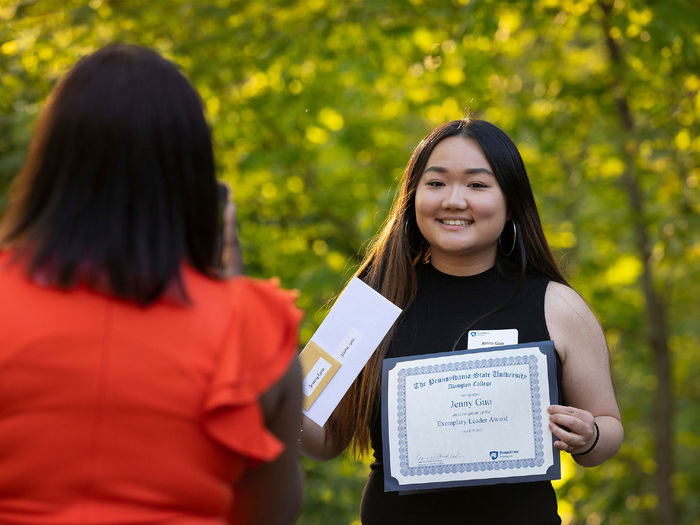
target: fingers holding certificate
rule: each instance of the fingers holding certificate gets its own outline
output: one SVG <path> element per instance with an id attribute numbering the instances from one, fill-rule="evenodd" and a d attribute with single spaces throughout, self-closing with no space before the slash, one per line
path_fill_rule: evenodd
<path id="1" fill-rule="evenodd" d="M 556 479 L 560 477 L 559 452 L 554 448 L 547 407 L 558 402 L 555 351 L 551 341 L 487 349 L 479 352 L 465 351 L 384 360 L 382 420 L 383 430 L 387 440 L 384 447 L 385 491 L 408 491 L 460 486 Z"/>

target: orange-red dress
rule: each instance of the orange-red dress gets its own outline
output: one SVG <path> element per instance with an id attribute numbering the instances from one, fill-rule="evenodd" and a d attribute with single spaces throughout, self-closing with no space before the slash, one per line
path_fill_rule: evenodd
<path id="1" fill-rule="evenodd" d="M 40 286 L 28 280 L 21 264 L 8 265 L 10 253 L 0 251 L 0 524 L 109 524 L 221 525 L 227 523 L 225 516 L 236 503 L 235 485 L 247 468 L 278 457 L 284 446 L 265 428 L 257 398 L 282 376 L 295 355 L 300 312 L 294 307 L 292 294 L 279 289 L 276 283 L 240 277 L 225 282 L 212 280 L 186 267 L 183 272 L 191 306 L 161 300 L 146 308 L 80 287 L 69 292 Z"/>

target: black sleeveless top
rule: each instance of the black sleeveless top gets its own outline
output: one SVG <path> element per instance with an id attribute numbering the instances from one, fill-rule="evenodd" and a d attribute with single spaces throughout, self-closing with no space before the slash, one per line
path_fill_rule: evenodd
<path id="1" fill-rule="evenodd" d="M 400 320 L 388 349 L 387 358 L 425 354 L 467 348 L 465 329 L 488 330 L 517 328 L 519 343 L 536 342 L 550 339 L 544 316 L 544 298 L 549 279 L 540 275 L 528 274 L 516 296 L 504 307 L 485 317 L 481 317 L 504 304 L 518 288 L 519 274 L 494 267 L 478 275 L 461 277 L 443 274 L 429 264 L 416 267 L 418 281 L 417 296 Z M 461 524 L 535 524 L 539 525 L 560 524 L 555 493 L 550 482 L 537 482 L 480 486 L 405 495 L 384 491 L 382 459 L 381 415 L 377 413 L 370 430 L 375 459 L 362 498 L 361 515 L 362 525 Z"/>

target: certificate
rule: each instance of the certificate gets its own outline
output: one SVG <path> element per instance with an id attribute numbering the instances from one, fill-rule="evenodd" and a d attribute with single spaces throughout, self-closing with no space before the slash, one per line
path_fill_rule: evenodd
<path id="1" fill-rule="evenodd" d="M 547 406 L 558 403 L 555 349 L 551 341 L 399 358 L 384 359 L 382 379 L 382 420 L 384 451 L 385 491 L 408 491 L 464 486 L 560 479 L 559 451 L 553 446 L 554 438 L 548 427 Z"/>

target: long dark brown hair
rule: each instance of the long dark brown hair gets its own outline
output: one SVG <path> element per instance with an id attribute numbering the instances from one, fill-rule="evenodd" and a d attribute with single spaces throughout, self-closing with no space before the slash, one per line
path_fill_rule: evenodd
<path id="1" fill-rule="evenodd" d="M 357 273 L 360 278 L 398 306 L 404 309 L 413 301 L 417 290 L 416 264 L 428 257 L 430 246 L 419 230 L 415 214 L 415 193 L 428 159 L 436 145 L 447 137 L 457 136 L 475 140 L 480 146 L 506 199 L 506 204 L 517 231 L 517 248 L 506 256 L 498 252 L 496 266 L 520 269 L 522 282 L 526 270 L 536 271 L 555 281 L 566 284 L 545 237 L 525 167 L 517 148 L 507 134 L 489 122 L 473 119 L 450 121 L 431 131 L 416 147 L 404 171 L 388 217 L 377 235 L 372 241 Z M 330 419 L 328 426 L 329 436 L 334 442 L 345 443 L 352 439 L 353 453 L 366 453 L 370 448 L 369 427 L 378 410 L 382 361 L 393 335 L 393 328 L 379 346 Z M 507 221 L 502 237 L 509 237 L 508 247 L 512 242 L 512 227 Z"/>
<path id="2" fill-rule="evenodd" d="M 18 259 L 26 261 L 30 276 L 65 289 L 81 282 L 123 298 L 148 304 L 172 287 L 187 298 L 180 272 L 184 260 L 203 273 L 213 274 L 218 226 L 217 195 L 211 138 L 198 94 L 173 64 L 148 48 L 124 44 L 111 44 L 80 60 L 54 89 L 41 116 L 24 165 L 12 188 L 7 213 L 0 227 L 0 246 L 14 248 Z"/>

